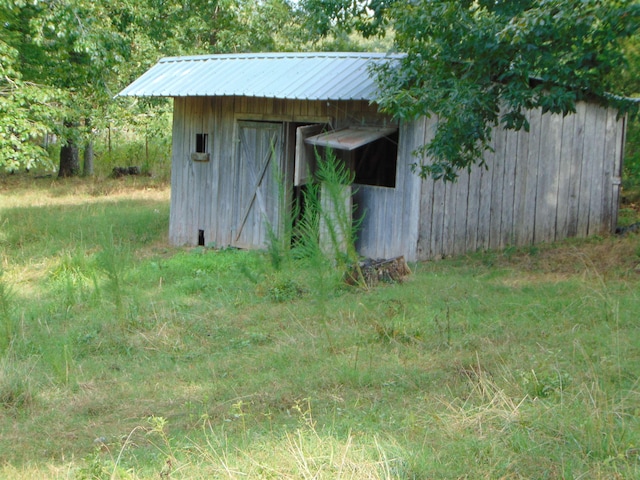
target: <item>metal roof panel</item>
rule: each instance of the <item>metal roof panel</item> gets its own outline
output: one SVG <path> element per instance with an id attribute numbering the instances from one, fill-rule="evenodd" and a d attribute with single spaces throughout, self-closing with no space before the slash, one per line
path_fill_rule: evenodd
<path id="1" fill-rule="evenodd" d="M 117 96 L 165 96 L 169 97 L 192 96 L 247 96 L 286 99 L 315 100 L 375 100 L 377 85 L 370 71 L 372 65 L 399 59 L 400 55 L 376 53 L 336 52 L 316 53 L 276 53 L 211 55 L 164 58 L 121 92 Z"/>

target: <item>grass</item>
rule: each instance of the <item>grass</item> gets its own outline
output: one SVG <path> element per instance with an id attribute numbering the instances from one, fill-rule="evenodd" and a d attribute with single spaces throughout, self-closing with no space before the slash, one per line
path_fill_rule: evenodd
<path id="1" fill-rule="evenodd" d="M 149 179 L 64 180 L 0 177 L 0 432 L 0 478 L 121 479 L 194 478 L 391 479 L 470 478 L 640 478 L 640 335 L 636 313 L 640 311 L 640 237 L 636 234 L 485 253 L 413 265 L 413 276 L 404 284 L 384 284 L 368 291 L 336 284 L 318 285 L 319 273 L 292 259 L 275 272 L 266 253 L 167 246 L 168 188 Z"/>

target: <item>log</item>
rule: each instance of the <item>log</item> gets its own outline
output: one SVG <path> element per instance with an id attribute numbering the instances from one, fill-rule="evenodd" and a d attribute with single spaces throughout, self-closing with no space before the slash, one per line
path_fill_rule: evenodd
<path id="1" fill-rule="evenodd" d="M 404 281 L 405 278 L 412 273 L 403 256 L 399 256 L 391 259 L 365 259 L 354 266 L 347 272 L 345 280 L 348 285 L 359 285 L 364 284 L 370 287 L 374 286 L 381 282 L 390 283 L 398 283 Z"/>

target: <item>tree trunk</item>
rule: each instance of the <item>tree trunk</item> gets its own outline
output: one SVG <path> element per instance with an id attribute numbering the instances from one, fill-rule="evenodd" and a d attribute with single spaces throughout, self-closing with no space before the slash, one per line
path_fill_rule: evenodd
<path id="1" fill-rule="evenodd" d="M 92 176 L 94 173 L 94 166 L 93 131 L 91 118 L 87 117 L 85 119 L 86 138 L 83 155 L 83 176 Z"/>
<path id="2" fill-rule="evenodd" d="M 60 153 L 59 178 L 75 176 L 79 174 L 80 170 L 79 152 L 77 146 L 72 139 L 68 139 L 65 144 L 61 148 Z"/>
<path id="3" fill-rule="evenodd" d="M 92 176 L 94 173 L 94 161 L 93 138 L 89 138 L 85 146 L 83 157 L 83 176 Z"/>

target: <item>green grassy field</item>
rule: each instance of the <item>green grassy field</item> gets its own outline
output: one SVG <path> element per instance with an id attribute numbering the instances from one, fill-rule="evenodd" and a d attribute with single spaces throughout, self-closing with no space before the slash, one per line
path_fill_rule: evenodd
<path id="1" fill-rule="evenodd" d="M 0 478 L 144 479 L 277 478 L 301 479 L 552 478 L 640 478 L 640 236 L 599 238 L 528 249 L 511 249 L 413 265 L 413 274 L 402 284 L 384 284 L 368 290 L 343 285 L 331 271 L 288 258 L 278 271 L 263 253 L 197 248 L 177 248 L 167 245 L 169 188 L 150 179 L 84 180 L 23 179 L 0 176 Z M 625 211 L 626 222 L 633 220 L 634 211 Z"/>

